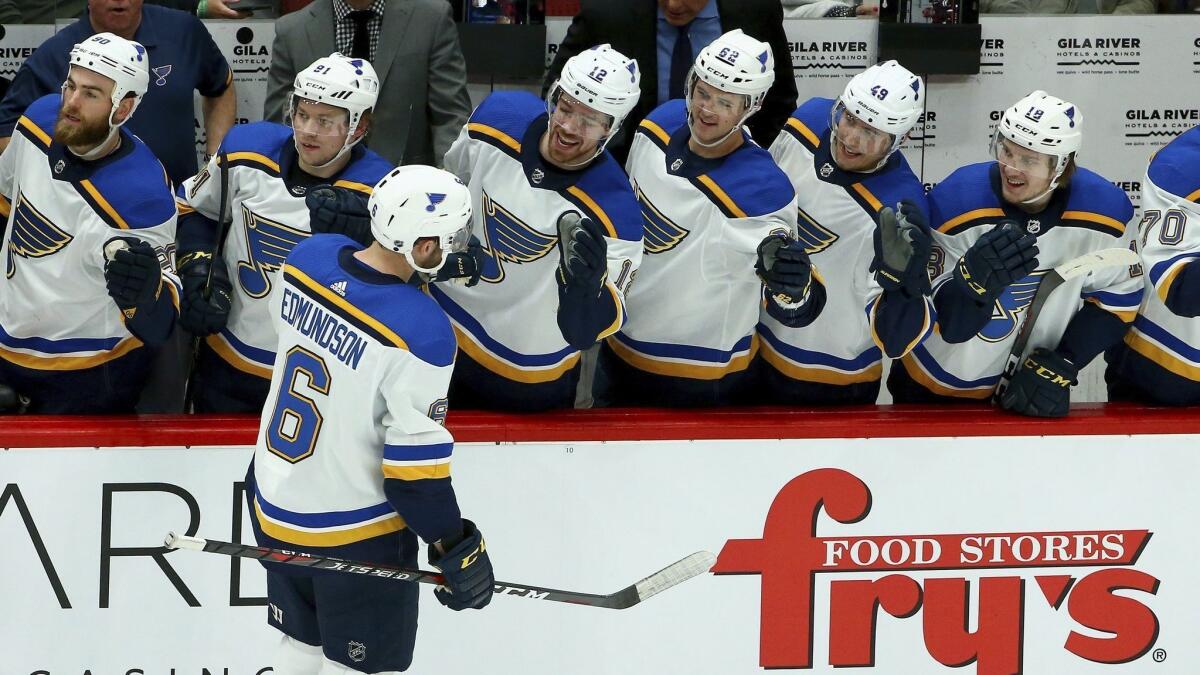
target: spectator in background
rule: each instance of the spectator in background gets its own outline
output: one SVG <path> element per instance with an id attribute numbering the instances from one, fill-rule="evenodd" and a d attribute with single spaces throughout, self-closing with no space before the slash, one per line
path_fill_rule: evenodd
<path id="1" fill-rule="evenodd" d="M 368 141 L 369 147 L 394 164 L 439 165 L 472 111 L 466 84 L 466 68 L 447 0 L 317 0 L 305 8 L 278 19 L 268 82 L 265 116 L 268 121 L 284 122 L 289 93 L 299 69 L 334 51 L 356 58 L 365 58 L 374 65 L 381 82 L 374 133 Z"/>
<path id="2" fill-rule="evenodd" d="M 233 123 L 236 113 L 236 101 L 230 67 L 204 26 L 195 16 L 162 7 L 142 6 L 142 0 L 88 0 L 88 12 L 77 21 L 46 40 L 20 68 L 0 106 L 0 141 L 0 150 L 7 145 L 21 112 L 39 97 L 58 91 L 67 74 L 67 58 L 72 46 L 99 32 L 109 32 L 144 45 L 149 57 L 150 85 L 141 106 L 142 113 L 130 122 L 130 130 L 146 143 L 164 165 L 172 182 L 177 184 L 197 173 L 193 111 L 193 90 L 201 94 L 208 153 L 214 152 Z"/>
<path id="3" fill-rule="evenodd" d="M 782 0 L 785 18 L 837 18 L 863 16 L 870 17 L 879 16 L 879 4 L 856 4 L 852 1 L 842 0 Z"/>
<path id="4" fill-rule="evenodd" d="M 1156 0 L 981 0 L 979 7 L 981 13 L 987 14 L 1156 14 Z"/>
<path id="5" fill-rule="evenodd" d="M 1 0 L 0 5 L 0 23 L 19 22 L 30 24 L 44 23 L 49 24 L 60 18 L 78 18 L 88 4 L 85 0 Z M 216 18 L 221 19 L 244 18 L 246 13 L 238 11 L 236 5 L 242 0 L 147 0 L 147 4 L 152 4 L 196 14 L 199 18 Z M 16 18 L 8 18 L 7 6 L 12 6 L 16 14 Z M 122 3 L 132 7 L 133 1 Z"/>
<path id="6" fill-rule="evenodd" d="M 543 84 L 543 96 L 558 77 L 566 60 L 586 49 L 604 43 L 610 43 L 614 49 L 635 59 L 643 72 L 639 104 L 626 119 L 622 132 L 610 143 L 609 150 L 624 164 L 637 125 L 653 109 L 669 100 L 683 98 L 684 81 L 693 62 L 702 49 L 723 33 L 736 29 L 769 44 L 775 57 L 775 81 L 749 127 L 755 141 L 766 148 L 772 142 L 796 106 L 797 95 L 788 42 L 782 27 L 783 14 L 780 0 L 657 0 L 657 9 L 651 0 L 582 0 L 577 14 L 549 69 Z"/>

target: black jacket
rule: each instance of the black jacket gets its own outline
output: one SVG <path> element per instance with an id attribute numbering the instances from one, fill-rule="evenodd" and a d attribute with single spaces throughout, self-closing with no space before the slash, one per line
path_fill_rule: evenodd
<path id="1" fill-rule="evenodd" d="M 608 147 L 623 165 L 627 155 L 635 126 L 657 106 L 658 86 L 657 47 L 657 2 L 653 0 L 581 0 L 580 9 L 550 67 L 543 84 L 543 98 L 558 76 L 567 59 L 593 46 L 607 43 L 627 57 L 637 60 L 641 73 L 641 96 L 637 106 L 625 121 L 623 132 Z M 797 105 L 797 92 L 793 73 L 790 50 L 782 25 L 782 6 L 779 0 L 718 0 L 718 12 L 723 33 L 740 28 L 747 34 L 770 44 L 775 62 L 775 82 L 765 98 L 762 109 L 751 118 L 748 125 L 755 140 L 764 147 L 769 146 Z"/>

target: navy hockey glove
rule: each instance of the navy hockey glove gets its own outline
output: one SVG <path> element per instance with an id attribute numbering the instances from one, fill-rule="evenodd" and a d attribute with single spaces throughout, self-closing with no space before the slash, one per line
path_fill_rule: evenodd
<path id="1" fill-rule="evenodd" d="M 1062 417 L 1068 415 L 1070 399 L 1070 387 L 1078 382 L 1078 368 L 1062 355 L 1046 348 L 1038 348 L 1026 357 L 1000 398 L 1000 404 L 1004 409 L 1024 415 L 1042 417 Z"/>
<path id="2" fill-rule="evenodd" d="M 216 333 L 226 326 L 231 306 L 232 286 L 223 260 L 214 260 L 210 252 L 196 252 L 181 258 L 179 271 L 183 290 L 179 323 L 184 329 L 196 336 L 204 336 Z M 209 283 L 209 271 L 211 267 L 211 283 Z"/>
<path id="3" fill-rule="evenodd" d="M 902 200 L 895 210 L 886 206 L 880 211 L 879 224 L 874 233 L 875 259 L 872 267 L 875 280 L 886 291 L 900 290 L 909 297 L 918 297 L 929 294 L 931 286 L 928 271 L 928 264 L 932 247 L 932 240 L 925 214 L 910 200 Z"/>
<path id="4" fill-rule="evenodd" d="M 592 297 L 598 295 L 607 275 L 607 244 L 601 226 L 591 219 L 572 211 L 563 214 L 558 220 L 557 226 L 559 237 L 560 260 L 557 275 L 559 285 L 569 291 L 583 292 Z"/>
<path id="5" fill-rule="evenodd" d="M 435 590 L 435 595 L 442 604 L 456 611 L 467 609 L 481 609 L 489 603 L 493 594 L 495 579 L 484 539 L 472 521 L 463 518 L 463 539 L 443 554 L 439 555 L 435 546 L 430 545 L 428 551 L 430 564 L 440 570 L 446 583 Z"/>
<path id="6" fill-rule="evenodd" d="M 780 233 L 773 233 L 765 238 L 758 246 L 755 270 L 771 294 L 778 297 L 783 304 L 792 304 L 800 302 L 809 294 L 812 274 L 812 265 L 802 243 Z"/>
<path id="7" fill-rule="evenodd" d="M 310 228 L 313 233 L 324 233 L 341 234 L 347 236 L 364 246 L 369 246 L 374 240 L 371 230 L 371 225 L 367 196 L 355 190 L 333 187 L 327 184 L 321 184 L 308 189 L 305 200 L 310 216 Z"/>
<path id="8" fill-rule="evenodd" d="M 478 238 L 472 235 L 468 243 L 467 251 L 447 254 L 445 263 L 435 276 L 434 281 L 440 282 L 455 279 L 466 279 L 466 287 L 472 287 L 479 282 L 485 259 L 482 245 Z"/>
<path id="9" fill-rule="evenodd" d="M 30 399 L 17 393 L 13 388 L 6 384 L 0 383 L 0 414 L 23 414 L 31 403 Z"/>
<path id="10" fill-rule="evenodd" d="M 108 241 L 105 246 L 106 261 L 104 271 L 108 293 L 127 318 L 132 318 L 137 309 L 153 306 L 159 295 L 162 279 L 159 258 L 153 246 L 142 240 L 130 237 L 121 237 Z M 124 242 L 125 246 L 117 250 L 113 243 L 117 240 Z"/>
<path id="11" fill-rule="evenodd" d="M 1023 232 L 1015 221 L 1005 220 L 998 226 L 981 236 L 968 250 L 959 261 L 953 275 L 981 301 L 987 303 L 1000 295 L 1006 287 L 1031 273 L 1037 266 L 1038 247 L 1034 236 Z"/>

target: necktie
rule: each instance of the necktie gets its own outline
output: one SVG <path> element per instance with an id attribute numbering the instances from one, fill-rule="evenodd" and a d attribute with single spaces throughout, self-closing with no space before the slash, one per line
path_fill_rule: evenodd
<path id="1" fill-rule="evenodd" d="M 678 27 L 678 32 L 671 59 L 668 95 L 670 99 L 684 99 L 686 78 L 693 61 L 692 49 L 688 33 L 689 25 Z"/>
<path id="2" fill-rule="evenodd" d="M 350 58 L 370 60 L 370 34 L 368 28 L 368 23 L 374 16 L 374 12 L 370 10 L 357 10 L 349 12 L 349 16 L 354 24 Z"/>

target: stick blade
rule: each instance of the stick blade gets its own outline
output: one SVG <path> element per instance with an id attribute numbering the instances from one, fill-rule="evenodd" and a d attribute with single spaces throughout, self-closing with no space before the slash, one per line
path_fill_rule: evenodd
<path id="1" fill-rule="evenodd" d="M 637 595 L 638 603 L 694 577 L 708 572 L 716 562 L 716 556 L 708 551 L 698 551 L 641 580 L 634 585 Z"/>
<path id="2" fill-rule="evenodd" d="M 1127 248 L 1114 247 L 1088 253 L 1068 261 L 1053 269 L 1066 281 L 1102 269 L 1117 266 L 1129 266 L 1137 264 L 1139 260 L 1138 254 Z"/>

